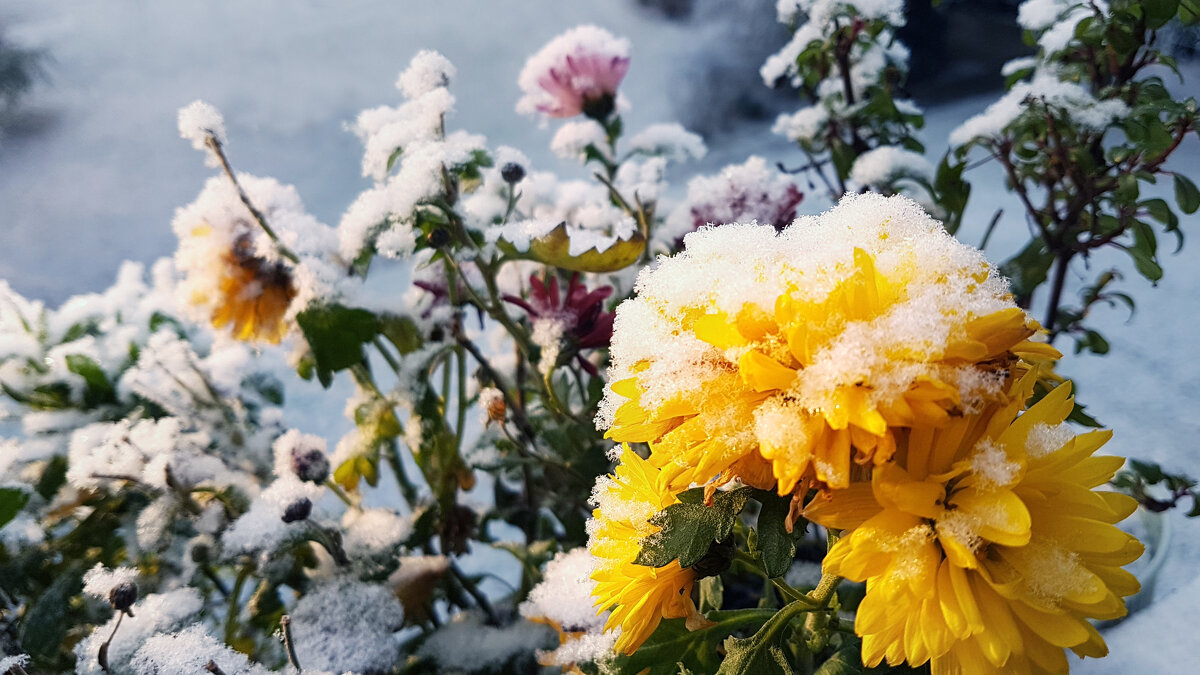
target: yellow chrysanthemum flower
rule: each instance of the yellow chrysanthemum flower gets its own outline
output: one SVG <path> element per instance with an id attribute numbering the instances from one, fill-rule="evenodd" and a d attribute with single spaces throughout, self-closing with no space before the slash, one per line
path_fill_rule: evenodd
<path id="1" fill-rule="evenodd" d="M 285 315 L 296 293 L 288 267 L 283 262 L 269 262 L 252 254 L 248 237 L 242 237 L 234 241 L 233 248 L 222 255 L 220 277 L 214 296 L 193 295 L 194 304 L 212 305 L 211 322 L 217 330 L 231 325 L 231 332 L 236 339 L 246 341 L 259 341 L 278 344 L 286 333 Z"/>
<path id="2" fill-rule="evenodd" d="M 257 225 L 231 182 L 220 176 L 209 181 L 196 201 L 178 211 L 173 225 L 180 242 L 175 257 L 176 267 L 182 274 L 179 290 L 181 300 L 192 307 L 196 319 L 209 321 L 216 329 L 228 329 L 237 340 L 279 343 L 288 331 L 287 315 L 299 291 L 294 265 L 280 255 L 277 244 Z M 267 218 L 274 220 L 278 236 L 286 237 L 292 246 L 325 246 L 329 234 L 325 228 L 305 213 L 294 190 L 271 180 L 242 175 L 240 180 Z"/>
<path id="3" fill-rule="evenodd" d="M 685 618 L 697 613 L 690 595 L 696 582 L 696 572 L 680 567 L 678 560 L 658 568 L 634 564 L 643 540 L 660 529 L 649 523 L 650 518 L 676 501 L 675 494 L 668 489 L 660 472 L 625 446 L 613 476 L 601 478 L 594 491 L 593 499 L 597 506 L 588 525 L 589 538 L 588 549 L 597 560 L 597 566 L 591 577 L 596 583 L 593 593 L 598 608 L 612 610 L 604 631 L 620 628 L 621 632 L 613 648 L 627 654 L 633 653 L 654 631 L 663 618 Z"/>
<path id="4" fill-rule="evenodd" d="M 1057 354 L 1051 347 L 1028 341 L 1039 326 L 1014 304 L 1005 284 L 978 251 L 955 241 L 911 199 L 866 194 L 846 197 L 836 208 L 816 218 L 801 219 L 778 235 L 770 226 L 728 225 L 688 235 L 685 251 L 638 279 L 638 296 L 619 307 L 612 348 L 611 388 L 598 419 L 615 441 L 649 443 L 652 463 L 665 472 L 672 490 L 737 477 L 749 484 L 786 494 L 807 478 L 835 489 L 849 486 L 857 465 L 888 462 L 896 447 L 894 429 L 920 425 L 936 427 L 1001 397 L 1023 354 Z"/>
<path id="5" fill-rule="evenodd" d="M 1104 656 L 1108 647 L 1087 619 L 1113 619 L 1126 614 L 1122 597 L 1138 591 L 1138 581 L 1122 568 L 1144 551 L 1137 539 L 1113 526 L 1136 509 L 1136 501 L 1125 495 L 1093 489 L 1109 480 L 1124 461 L 1121 457 L 1092 456 L 1112 432 L 1094 431 L 1077 436 L 1062 422 L 1073 408 L 1069 383 L 1061 385 L 1024 413 L 1017 415 L 1037 373 L 1020 382 L 1015 403 L 953 419 L 939 428 L 919 425 L 899 437 L 895 463 L 874 468 L 872 480 L 819 498 L 806 509 L 806 517 L 832 528 L 851 530 L 831 550 L 824 561 L 824 571 L 867 583 L 867 594 L 858 609 L 854 630 L 863 638 L 863 662 L 868 665 L 931 662 L 934 675 L 999 673 L 1066 673 L 1065 647 L 1082 656 Z"/>

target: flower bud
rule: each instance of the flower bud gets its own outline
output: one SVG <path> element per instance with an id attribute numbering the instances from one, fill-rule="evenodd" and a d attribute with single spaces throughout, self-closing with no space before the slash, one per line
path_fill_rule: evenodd
<path id="1" fill-rule="evenodd" d="M 306 449 L 298 447 L 292 450 L 292 471 L 302 480 L 321 485 L 329 476 L 330 466 L 328 459 L 323 451 L 317 448 L 310 448 Z"/>
<path id="2" fill-rule="evenodd" d="M 138 586 L 134 583 L 129 581 L 125 581 L 117 584 L 110 589 L 108 596 L 109 603 L 116 611 L 128 612 L 132 606 L 138 599 Z"/>
<path id="3" fill-rule="evenodd" d="M 525 177 L 526 172 L 523 166 L 515 162 L 507 162 L 501 169 L 501 176 L 503 180 L 511 185 L 519 182 Z"/>
<path id="4" fill-rule="evenodd" d="M 283 523 L 292 523 L 298 521 L 307 519 L 311 513 L 312 509 L 312 502 L 307 498 L 301 498 L 287 505 L 284 511 L 282 518 Z"/>

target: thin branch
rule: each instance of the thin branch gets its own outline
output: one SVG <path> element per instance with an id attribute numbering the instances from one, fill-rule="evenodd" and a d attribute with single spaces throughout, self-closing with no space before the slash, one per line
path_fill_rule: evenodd
<path id="1" fill-rule="evenodd" d="M 249 211 L 258 224 L 276 246 L 281 255 L 294 263 L 298 263 L 298 257 L 285 246 L 267 222 L 264 215 L 252 203 L 236 176 L 224 152 L 220 141 L 211 133 L 206 133 L 205 145 L 213 151 L 226 175 L 236 188 L 239 198 Z"/>
<path id="2" fill-rule="evenodd" d="M 287 654 L 288 660 L 291 665 L 298 673 L 302 673 L 302 669 L 295 651 L 293 638 L 291 632 L 291 617 L 285 614 L 281 617 L 280 622 L 282 638 Z"/>

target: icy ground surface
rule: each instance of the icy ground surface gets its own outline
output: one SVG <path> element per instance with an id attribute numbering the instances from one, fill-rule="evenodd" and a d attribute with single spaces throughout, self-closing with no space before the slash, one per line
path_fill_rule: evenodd
<path id="1" fill-rule="evenodd" d="M 200 97 L 224 111 L 233 161 L 238 169 L 296 184 L 311 213 L 331 224 L 367 181 L 360 177 L 360 145 L 342 126 L 364 108 L 398 101 L 394 78 L 418 48 L 440 49 L 458 66 L 456 113 L 449 126 L 485 134 L 493 144 L 511 144 L 529 154 L 535 167 L 568 170 L 547 151 L 553 130 L 510 112 L 519 95 L 515 80 L 525 57 L 563 29 L 590 21 L 631 39 L 633 63 L 622 90 L 634 106 L 625 116 L 628 130 L 672 118 L 673 101 L 689 99 L 681 65 L 705 46 L 696 28 L 649 19 L 626 2 L 556 2 L 536 0 L 509 3 L 451 0 L 435 3 L 382 1 L 335 5 L 291 1 L 174 3 L 9 0 L 0 12 L 11 36 L 23 45 L 47 48 L 53 59 L 53 87 L 42 87 L 28 100 L 20 134 L 0 139 L 0 275 L 22 293 L 56 303 L 71 294 L 108 286 L 122 258 L 151 261 L 176 247 L 169 225 L 174 209 L 193 200 L 209 173 L 200 156 L 176 135 L 175 110 Z M 1093 323 L 1113 345 L 1110 356 L 1067 356 L 1061 370 L 1077 381 L 1080 399 L 1094 416 L 1117 431 L 1107 450 L 1148 459 L 1200 476 L 1199 360 L 1194 357 L 1200 325 L 1200 269 L 1194 240 L 1180 256 L 1168 255 L 1174 239 L 1163 237 L 1164 280 L 1152 289 L 1123 259 L 1093 259 L 1094 269 L 1118 264 L 1139 307 L 1131 322 L 1121 310 L 1098 310 Z M 1172 545 L 1151 607 L 1106 631 L 1112 655 L 1075 665 L 1080 673 L 1175 672 L 1196 657 L 1190 636 L 1200 619 L 1200 522 L 1171 513 Z M 998 206 L 1006 211 L 987 253 L 1001 261 L 1026 239 L 1024 220 L 994 165 L 972 171 L 972 204 L 961 238 L 975 244 Z M 292 424 L 335 441 L 346 428 L 340 412 L 349 388 L 346 381 L 326 392 L 292 378 L 287 381 Z M 701 171 L 710 172 L 755 153 L 796 166 L 801 158 L 763 124 L 748 124 L 729 136 L 713 139 Z M 950 130 L 995 99 L 986 95 L 931 109 L 924 139 L 939 154 Z M 1193 137 L 1175 159 L 1175 167 L 1200 179 L 1200 146 Z M 809 214 L 829 206 L 813 189 L 800 210 Z M 475 556 L 473 569 L 491 569 L 508 561 Z M 1194 234 L 1200 217 L 1186 216 L 1181 229 Z M 1192 66 L 1189 86 L 1200 80 L 1200 67 Z"/>

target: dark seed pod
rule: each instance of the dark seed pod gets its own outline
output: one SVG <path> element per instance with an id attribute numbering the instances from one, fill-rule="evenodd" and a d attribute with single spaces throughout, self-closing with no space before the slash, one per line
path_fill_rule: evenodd
<path id="1" fill-rule="evenodd" d="M 526 172 L 523 166 L 514 162 L 507 162 L 501 169 L 501 176 L 503 180 L 511 185 L 519 182 L 525 177 Z"/>
<path id="2" fill-rule="evenodd" d="M 300 498 L 287 506 L 282 517 L 283 523 L 290 523 L 307 519 L 311 513 L 312 509 L 312 502 L 307 498 Z"/>
<path id="3" fill-rule="evenodd" d="M 431 231 L 427 238 L 428 245 L 434 248 L 440 248 L 446 245 L 450 240 L 450 236 L 447 230 L 439 227 Z"/>
<path id="4" fill-rule="evenodd" d="M 113 609 L 119 611 L 127 612 L 138 599 L 138 588 L 136 584 L 132 582 L 126 581 L 117 584 L 110 589 L 108 596 L 108 600 Z"/>
<path id="5" fill-rule="evenodd" d="M 328 459 L 322 450 L 315 448 L 305 449 L 299 447 L 292 449 L 292 470 L 302 480 L 317 484 L 321 484 L 329 477 L 330 467 Z"/>

